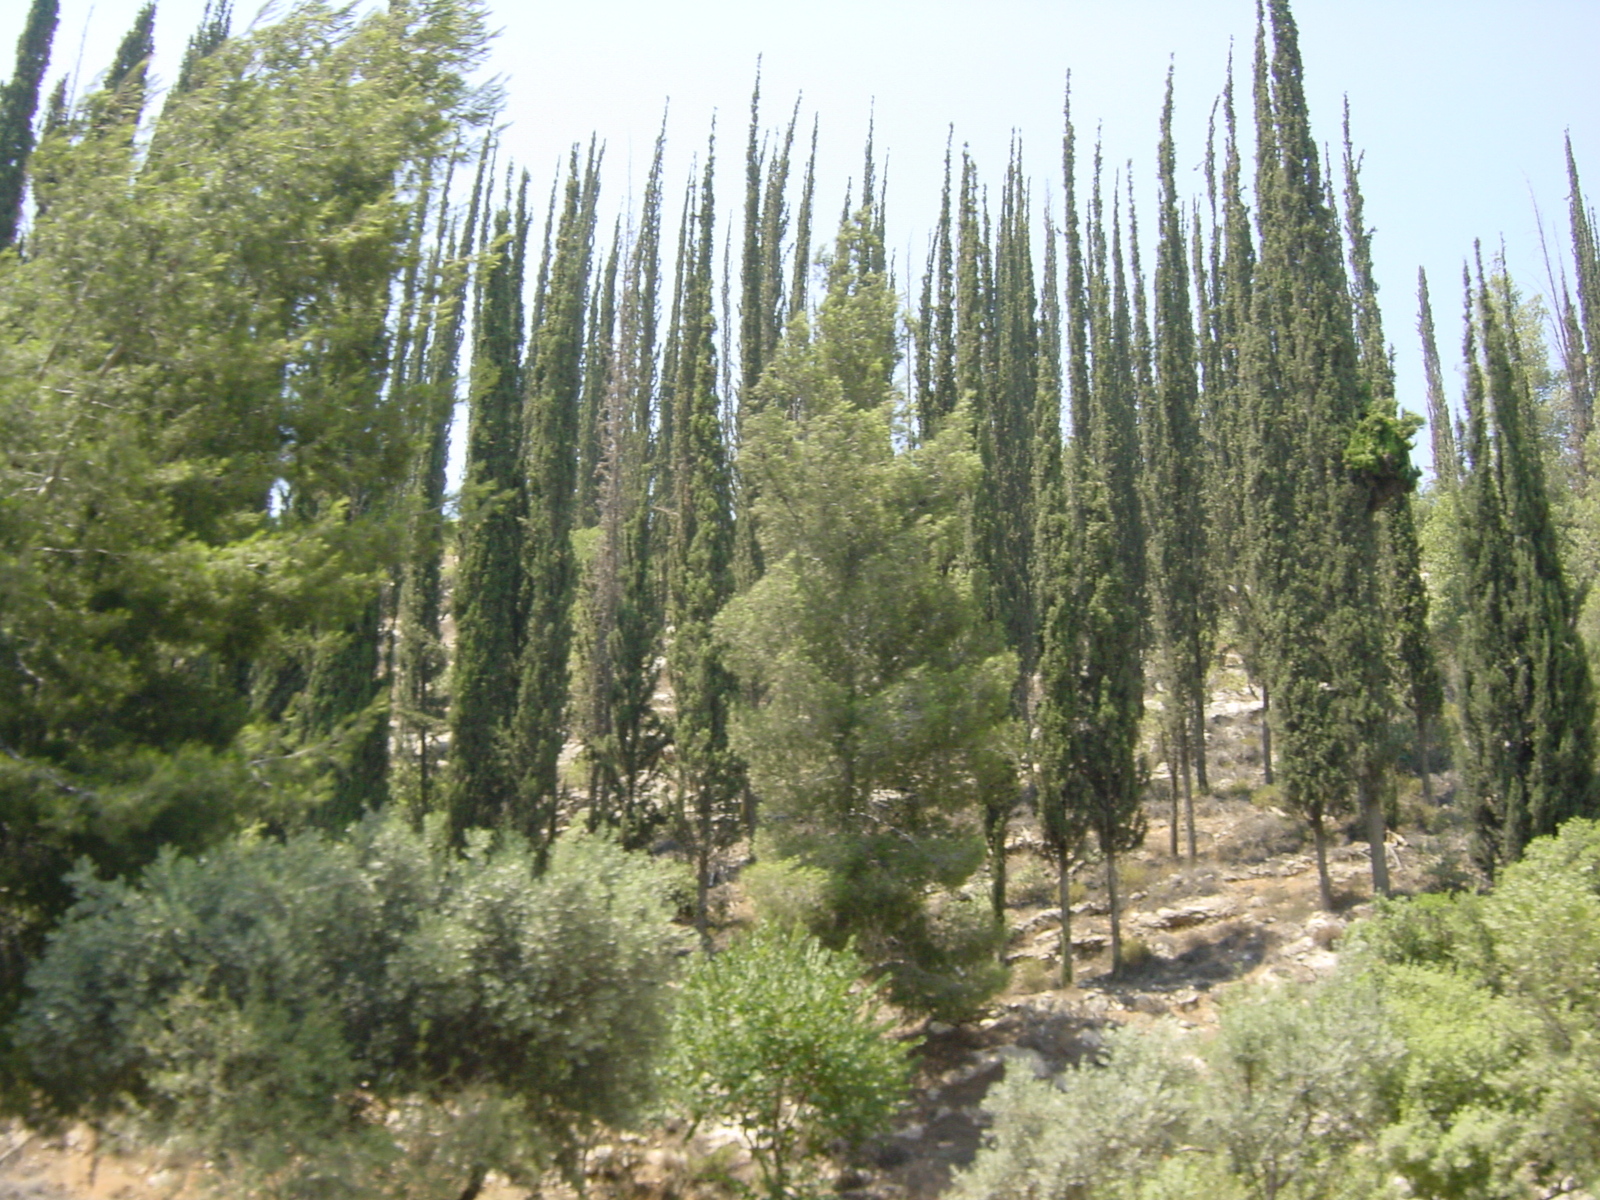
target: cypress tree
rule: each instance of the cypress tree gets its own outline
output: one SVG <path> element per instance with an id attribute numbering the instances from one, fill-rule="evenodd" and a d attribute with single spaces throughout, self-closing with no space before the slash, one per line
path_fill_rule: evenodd
<path id="1" fill-rule="evenodd" d="M 583 355 L 583 379 L 580 406 L 578 451 L 579 461 L 576 524 L 581 528 L 591 528 L 598 523 L 603 454 L 601 429 L 613 364 L 612 351 L 616 325 L 616 293 L 621 234 L 619 218 L 601 276 L 600 286 L 591 294 L 586 325 L 587 340 Z"/>
<path id="2" fill-rule="evenodd" d="M 1418 331 L 1421 342 L 1428 403 L 1428 423 L 1431 441 L 1434 473 L 1443 488 L 1453 492 L 1459 482 L 1461 462 L 1445 390 L 1425 269 L 1418 267 Z"/>
<path id="3" fill-rule="evenodd" d="M 650 424 L 655 383 L 663 133 L 658 139 L 644 194 L 640 226 L 632 242 L 620 298 L 618 330 L 602 428 L 602 475 L 600 497 L 600 538 L 589 579 L 584 736 L 589 763 L 590 826 L 612 825 L 626 846 L 640 846 L 661 818 L 649 807 L 643 788 L 655 769 L 666 738 L 652 705 L 658 676 L 656 661 L 661 631 L 661 611 L 652 566 L 652 524 L 655 510 L 650 493 Z"/>
<path id="4" fill-rule="evenodd" d="M 1570 816 L 1595 817 L 1600 810 L 1594 781 L 1594 703 L 1587 659 L 1575 628 L 1575 604 L 1563 571 L 1532 422 L 1533 402 L 1513 318 L 1517 302 L 1508 282 L 1493 296 L 1479 263 L 1474 310 L 1467 322 L 1467 470 L 1461 486 L 1462 518 L 1457 524 L 1471 601 L 1465 623 L 1462 652 L 1462 719 L 1467 751 L 1465 772 L 1474 807 L 1479 863 L 1490 874 L 1519 858 L 1529 839 L 1553 833 Z"/>
<path id="5" fill-rule="evenodd" d="M 714 223 L 713 154 L 709 148 L 699 195 L 686 216 L 685 229 L 696 238 L 684 264 L 674 404 L 673 516 L 669 555 L 667 616 L 674 631 L 667 658 L 677 708 L 672 732 L 677 762 L 677 799 L 680 830 L 696 857 L 696 926 L 705 937 L 712 862 L 714 851 L 737 827 L 732 803 L 742 786 L 740 768 L 728 745 L 728 716 L 738 688 L 711 630 L 713 619 L 732 593 L 733 530 L 730 480 L 716 388 L 715 325 L 712 310 L 712 260 Z"/>
<path id="6" fill-rule="evenodd" d="M 1597 240 L 1595 215 L 1585 202 L 1569 134 L 1565 144 L 1569 191 L 1569 216 L 1577 299 L 1575 303 L 1564 288 L 1558 303 L 1557 337 L 1566 367 L 1571 415 L 1571 439 L 1581 481 L 1588 482 L 1587 439 L 1593 423 L 1594 390 L 1600 382 L 1600 244 Z"/>
<path id="7" fill-rule="evenodd" d="M 447 803 L 453 835 L 459 840 L 469 827 L 502 825 L 511 819 L 518 793 L 508 749 L 511 726 L 516 710 L 518 681 L 515 671 L 522 645 L 521 566 L 525 497 L 522 481 L 522 275 L 529 224 L 521 212 L 513 226 L 511 214 L 503 208 L 495 215 L 489 250 L 479 272 L 470 381 L 469 415 L 454 602 L 456 639 L 451 686 L 451 770 Z"/>
<path id="8" fill-rule="evenodd" d="M 1378 574 L 1382 635 L 1387 641 L 1389 673 L 1402 704 L 1410 711 L 1414 727 L 1417 764 L 1425 799 L 1431 803 L 1431 785 L 1428 768 L 1428 727 L 1442 707 L 1442 686 L 1433 653 L 1428 626 L 1428 597 L 1421 573 L 1421 555 L 1409 493 L 1417 475 L 1405 462 L 1403 488 L 1377 510 Z M 1397 421 L 1393 368 L 1383 332 L 1371 257 L 1371 231 L 1366 225 L 1359 179 L 1360 163 L 1351 146 L 1348 99 L 1344 115 L 1345 219 L 1349 249 L 1350 283 L 1361 369 L 1370 395 L 1369 422 L 1384 421 L 1407 439 L 1422 422 L 1409 414 Z M 1368 749 L 1362 789 L 1376 891 L 1387 895 L 1388 885 L 1379 774 L 1392 764 L 1386 738 Z"/>
<path id="9" fill-rule="evenodd" d="M 1203 777 L 1205 681 L 1207 662 L 1202 613 L 1206 544 L 1201 506 L 1195 503 L 1202 479 L 1202 455 L 1196 411 L 1198 405 L 1197 354 L 1189 299 L 1188 268 L 1175 180 L 1175 157 L 1171 134 L 1172 74 L 1169 70 L 1158 154 L 1161 210 L 1155 279 L 1155 395 L 1147 416 L 1148 467 L 1146 472 L 1151 594 L 1159 669 L 1166 691 L 1165 728 L 1169 746 L 1176 750 L 1175 784 L 1181 778 L 1187 822 L 1187 846 L 1191 862 L 1197 854 L 1189 766 L 1192 759 Z"/>
<path id="10" fill-rule="evenodd" d="M 1327 819 L 1346 803 L 1367 765 L 1362 756 L 1381 733 L 1385 674 L 1381 640 L 1371 616 L 1378 608 L 1371 565 L 1376 556 L 1372 513 L 1404 469 L 1385 474 L 1377 453 L 1362 471 L 1347 452 L 1367 412 L 1367 391 L 1361 379 L 1338 232 L 1323 183 L 1305 101 L 1296 27 L 1285 0 L 1268 0 L 1273 49 L 1269 69 L 1265 18 L 1258 19 L 1256 62 L 1257 178 L 1261 257 L 1253 282 L 1252 313 L 1244 366 L 1253 407 L 1247 521 L 1266 671 L 1282 724 L 1278 770 L 1288 803 L 1310 823 L 1315 840 L 1323 905 L 1334 904 L 1326 861 Z M 1367 450 L 1383 446 L 1382 425 L 1368 430 Z"/>
<path id="11" fill-rule="evenodd" d="M 0 91 L 0 251 L 14 243 L 22 216 L 27 163 L 34 145 L 33 124 L 57 24 L 58 0 L 32 0 L 17 47 L 16 61 L 11 78 Z"/>
<path id="12" fill-rule="evenodd" d="M 231 34 L 233 0 L 207 0 L 200 22 L 188 41 L 174 86 L 174 92 L 180 94 L 191 90 L 197 81 L 197 72 L 201 63 L 223 45 Z"/>
<path id="13" fill-rule="evenodd" d="M 932 437 L 938 422 L 954 408 L 957 400 L 955 330 L 955 293 L 951 215 L 951 160 L 950 143 L 947 139 L 939 217 L 934 231 L 923 287 L 916 344 L 917 405 L 919 434 L 924 441 Z"/>
<path id="14" fill-rule="evenodd" d="M 539 306 L 539 322 L 531 334 L 523 404 L 522 461 L 526 505 L 522 552 L 521 591 L 524 619 L 518 666 L 518 690 L 510 743 L 519 794 L 511 824 L 542 846 L 555 836 L 559 805 L 558 760 L 564 742 L 576 569 L 572 541 L 576 512 L 579 417 L 582 383 L 582 354 L 599 169 L 598 153 L 592 145 L 581 170 L 577 146 L 572 149 L 561 213 L 551 249 L 546 288 Z"/>
<path id="15" fill-rule="evenodd" d="M 808 312 L 808 284 L 812 263 L 812 227 L 818 130 L 818 124 L 814 118 L 811 144 L 797 217 L 792 279 L 787 312 L 791 318 Z"/>
<path id="16" fill-rule="evenodd" d="M 1125 287 L 1119 288 L 1120 233 L 1108 258 L 1098 195 L 1092 200 L 1087 304 L 1092 355 L 1088 400 L 1071 448 L 1063 534 L 1044 588 L 1048 601 L 1041 658 L 1038 759 L 1047 794 L 1046 823 L 1060 860 L 1091 833 L 1105 862 L 1111 922 L 1113 972 L 1121 969 L 1121 948 L 1117 856 L 1142 843 L 1145 831 L 1136 748 L 1143 709 L 1142 626 L 1126 525 L 1132 488 L 1134 465 L 1130 440 L 1135 381 Z M 1063 975 L 1070 973 L 1070 942 L 1063 936 Z M 1069 283 L 1069 311 L 1075 300 Z"/>
<path id="17" fill-rule="evenodd" d="M 133 128 L 137 126 L 143 112 L 149 62 L 154 52 L 153 31 L 156 4 L 151 0 L 138 11 L 134 23 L 121 41 L 99 92 L 89 99 L 90 126 L 98 132 L 120 127 L 131 143 Z"/>

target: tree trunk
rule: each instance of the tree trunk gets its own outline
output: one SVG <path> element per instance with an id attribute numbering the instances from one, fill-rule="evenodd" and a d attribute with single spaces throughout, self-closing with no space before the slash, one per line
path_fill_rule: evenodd
<path id="1" fill-rule="evenodd" d="M 480 1194 L 487 1177 L 487 1169 L 481 1165 L 475 1165 L 470 1171 L 466 1185 L 460 1195 L 459 1200 L 475 1200 Z"/>
<path id="2" fill-rule="evenodd" d="M 1195 781 L 1196 789 L 1203 794 L 1209 793 L 1209 786 L 1206 755 L 1206 736 L 1205 693 L 1204 689 L 1196 699 L 1193 730 Z"/>
<path id="3" fill-rule="evenodd" d="M 1327 843 L 1323 817 L 1319 809 L 1310 819 L 1313 831 L 1319 880 L 1319 887 L 1321 906 L 1327 913 L 1335 911 L 1331 881 L 1327 860 Z"/>
<path id="4" fill-rule="evenodd" d="M 1268 685 L 1262 681 L 1261 740 L 1262 758 L 1265 784 L 1270 786 L 1274 783 L 1273 773 L 1270 716 L 1270 697 Z"/>
<path id="5" fill-rule="evenodd" d="M 1196 837 L 1194 813 L 1194 800 L 1189 767 L 1189 761 L 1191 756 L 1188 736 L 1184 740 L 1182 786 L 1186 820 L 1188 861 L 1192 865 L 1196 859 Z"/>
<path id="6" fill-rule="evenodd" d="M 1105 852 L 1112 961 L 1111 972 L 1114 977 L 1120 973 L 1122 962 L 1122 952 L 1116 860 L 1115 852 L 1109 849 Z"/>
<path id="7" fill-rule="evenodd" d="M 1061 987 L 1071 986 L 1073 980 L 1073 951 L 1071 934 L 1070 883 L 1069 858 L 1064 848 L 1057 848 L 1058 899 L 1060 910 L 1060 957 Z"/>
<path id="8" fill-rule="evenodd" d="M 1430 771 L 1427 717 L 1419 713 L 1417 717 L 1417 751 L 1419 775 L 1424 803 L 1430 808 L 1434 804 Z"/>
<path id="9" fill-rule="evenodd" d="M 1003 930 L 1005 926 L 1008 882 L 1006 848 L 1009 811 L 1003 808 L 998 811 L 991 811 L 989 834 L 991 866 L 991 903 L 994 923 Z M 1004 962 L 1006 948 L 1003 939 L 998 949 L 1000 960 Z"/>
<path id="10" fill-rule="evenodd" d="M 1167 745 L 1166 732 L 1160 733 L 1159 752 L 1168 767 L 1171 798 L 1170 856 L 1176 860 L 1179 856 L 1179 795 L 1177 779 L 1177 767 Z"/>
<path id="11" fill-rule="evenodd" d="M 1374 895 L 1387 897 L 1391 894 L 1386 855 L 1386 831 L 1381 796 L 1371 773 L 1363 770 L 1358 786 L 1367 829 Z"/>

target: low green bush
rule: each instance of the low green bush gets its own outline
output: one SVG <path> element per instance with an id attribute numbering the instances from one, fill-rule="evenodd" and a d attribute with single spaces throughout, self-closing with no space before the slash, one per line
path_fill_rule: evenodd
<path id="1" fill-rule="evenodd" d="M 283 840 L 247 835 L 196 858 L 165 854 L 133 883 L 100 880 L 83 868 L 72 880 L 79 898 L 28 978 L 30 992 L 12 1030 L 42 1102 L 57 1114 L 98 1121 L 141 1138 L 193 1151 L 218 1164 L 229 1193 L 287 1196 L 453 1196 L 492 1167 L 524 1175 L 558 1159 L 593 1122 L 625 1122 L 651 1095 L 654 1053 L 667 1027 L 667 993 L 678 936 L 669 923 L 657 866 L 597 837 L 571 834 L 556 842 L 542 875 L 527 844 L 481 834 L 461 854 L 449 849 L 438 826 L 424 837 L 398 819 L 372 817 L 340 839 L 312 831 Z"/>
<path id="2" fill-rule="evenodd" d="M 685 980 L 674 1017 L 672 1047 L 666 1069 L 673 1104 L 695 1124 L 719 1119 L 737 1125 L 747 1138 L 769 1198 L 783 1200 L 804 1177 L 805 1161 L 835 1141 L 857 1142 L 881 1129 L 906 1095 L 910 1073 L 904 1050 L 886 1038 L 889 1022 L 878 1009 L 874 993 L 859 986 L 863 965 L 848 953 L 830 950 L 796 927 L 763 926 L 722 953 L 702 959 Z"/>

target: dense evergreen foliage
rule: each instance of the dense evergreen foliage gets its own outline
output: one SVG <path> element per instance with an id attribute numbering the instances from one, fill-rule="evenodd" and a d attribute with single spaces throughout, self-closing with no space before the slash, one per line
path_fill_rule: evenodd
<path id="1" fill-rule="evenodd" d="M 1468 810 L 1488 899 L 1383 909 L 1355 976 L 1295 1003 L 1238 1004 L 1203 1071 L 1131 1037 L 1049 1097 L 1013 1085 L 1000 1107 L 999 1147 L 961 1187 L 1060 1196 L 1355 1194 L 1399 1174 L 1418 1195 L 1517 1195 L 1511 1178 L 1594 1177 L 1589 1010 L 1559 956 L 1586 963 L 1596 791 L 1593 665 L 1600 660 L 1600 516 L 1590 484 L 1600 345 L 1598 226 L 1567 146 L 1569 251 L 1543 313 L 1498 261 L 1467 276 L 1464 402 L 1454 411 L 1425 276 L 1418 297 L 1434 478 L 1421 488 L 1377 292 L 1360 162 L 1346 109 L 1340 190 L 1309 112 L 1298 31 L 1287 0 L 1260 6 L 1248 104 L 1236 106 L 1231 63 L 1203 158 L 1204 195 L 1184 194 L 1173 74 L 1151 122 L 1154 162 L 1119 169 L 1064 116 L 1061 171 L 1032 176 L 1016 141 L 993 183 L 952 129 L 937 214 L 915 282 L 897 279 L 887 245 L 885 157 L 871 135 L 829 250 L 816 248 L 817 128 L 802 172 L 799 107 L 767 128 L 758 74 L 743 149 L 742 188 L 719 268 L 715 136 L 671 205 L 664 121 L 640 197 L 613 204 L 597 139 L 560 166 L 539 235 L 536 182 L 497 149 L 494 88 L 471 83 L 487 40 L 476 0 L 416 0 L 364 14 L 307 3 L 235 33 L 230 3 L 209 3 L 170 91 L 153 103 L 153 6 L 144 6 L 93 91 L 41 100 L 57 5 L 33 0 L 0 106 L 0 992 L 10 1102 L 175 1135 L 264 1192 L 311 1195 L 316 1160 L 332 1163 L 326 1191 L 475 1195 L 489 1170 L 565 1165 L 593 1127 L 638 1116 L 665 1033 L 674 950 L 658 857 L 693 870 L 671 895 L 706 947 L 736 943 L 687 975 L 673 1070 L 686 1113 L 741 1122 L 778 1197 L 796 1154 L 881 1124 L 905 1077 L 850 985 L 864 975 L 907 1015 L 966 1018 L 1003 985 L 1018 819 L 1036 821 L 1056 876 L 1063 982 L 1071 981 L 1074 871 L 1104 870 L 1113 974 L 1124 969 L 1122 870 L 1166 811 L 1172 858 L 1197 858 L 1195 803 L 1210 791 L 1208 703 L 1224 672 L 1243 672 L 1259 699 L 1262 802 L 1291 810 L 1313 833 L 1324 907 L 1335 907 L 1328 851 L 1347 836 L 1368 841 L 1375 894 L 1389 891 L 1385 827 L 1413 773 L 1427 811 Z M 762 932 L 737 944 L 720 885 L 742 870 Z M 1154 232 L 1139 231 L 1135 179 L 1156 185 Z M 286 1159 L 268 1134 L 280 1122 L 317 1148 Z M 1514 1098 L 1503 1103 L 1467 1078 L 1470 1056 Z M 1440 1012 L 1461 1017 L 1460 1054 L 1439 1043 Z M 815 1058 L 838 1078 L 782 1076 Z"/>

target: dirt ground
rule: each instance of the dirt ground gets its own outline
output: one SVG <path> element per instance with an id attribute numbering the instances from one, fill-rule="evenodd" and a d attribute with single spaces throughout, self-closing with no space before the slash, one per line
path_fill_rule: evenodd
<path id="1" fill-rule="evenodd" d="M 947 1188 L 954 1171 L 973 1160 L 991 1120 L 983 1105 L 990 1087 L 1012 1070 L 1047 1077 L 1095 1052 L 1109 1026 L 1170 1022 L 1199 1038 L 1216 1026 L 1218 1002 L 1234 989 L 1319 978 L 1335 970 L 1343 930 L 1371 908 L 1370 861 L 1366 843 L 1336 829 L 1329 855 L 1337 912 L 1320 912 L 1316 866 L 1305 831 L 1275 807 L 1261 780 L 1258 703 L 1236 670 L 1220 672 L 1208 715 L 1209 794 L 1195 798 L 1197 858 L 1173 857 L 1170 788 L 1164 763 L 1153 766 L 1146 842 L 1121 865 L 1123 932 L 1129 964 L 1117 979 L 1110 976 L 1109 925 L 1101 864 L 1079 868 L 1072 909 L 1074 986 L 1059 987 L 1060 916 L 1035 826 L 1024 813 L 1014 819 L 1009 852 L 1012 985 L 977 1020 L 957 1026 L 935 1022 L 906 1027 L 918 1066 L 915 1091 L 888 1133 L 835 1165 L 834 1187 L 857 1200 L 932 1200 Z M 0 1200 L 189 1200 L 203 1194 L 204 1172 L 103 1150 L 86 1128 L 47 1138 L 15 1125 L 0 1129 Z M 635 1200 L 727 1196 L 729 1179 L 749 1179 L 749 1160 L 733 1130 L 711 1130 L 694 1137 L 620 1135 L 594 1148 L 588 1159 L 588 1196 Z M 1399 819 L 1385 849 L 1395 890 L 1408 894 L 1455 881 L 1465 870 L 1465 825 L 1451 805 L 1452 779 L 1434 775 L 1435 806 L 1428 807 L 1403 785 L 1394 805 Z M 491 1179 L 481 1200 L 519 1200 L 530 1193 Z M 570 1188 L 552 1183 L 544 1195 L 572 1195 Z M 986 895 L 985 880 L 968 885 Z"/>

